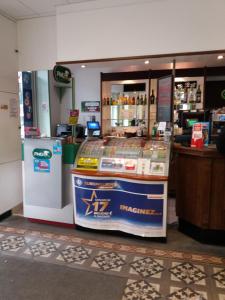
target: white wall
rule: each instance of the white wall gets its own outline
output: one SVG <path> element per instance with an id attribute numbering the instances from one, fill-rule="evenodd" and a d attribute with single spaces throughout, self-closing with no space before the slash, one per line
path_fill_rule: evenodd
<path id="1" fill-rule="evenodd" d="M 0 214 L 1 214 L 12 208 L 22 201 L 22 191 L 21 168 L 21 147 L 19 129 L 19 117 L 10 117 L 10 99 L 17 99 L 17 105 L 19 108 L 17 74 L 18 63 L 18 57 L 14 50 L 17 48 L 16 25 L 15 23 L 9 20 L 4 17 L 0 16 L 0 35 L 1 39 L 0 48 L 0 105 L 8 105 L 8 109 L 4 110 L 0 109 Z"/>
<path id="2" fill-rule="evenodd" d="M 13 22 L 0 15 L 0 35 L 1 39 L 0 44 L 0 89 L 1 91 L 17 93 L 18 88 L 17 85 L 17 68 L 18 54 L 15 53 L 15 49 L 17 48 L 16 31 L 16 24 Z"/>
<path id="3" fill-rule="evenodd" d="M 100 101 L 101 91 L 100 84 L 101 86 L 100 73 L 103 72 L 110 72 L 110 69 L 106 68 L 90 68 L 82 69 L 76 68 L 72 65 L 66 65 L 70 68 L 75 80 L 75 107 L 80 110 L 79 120 L 79 124 L 86 125 L 86 122 L 90 120 L 90 116 L 96 115 L 96 121 L 100 121 L 100 113 L 81 113 L 81 101 Z M 68 88 L 69 89 L 64 89 L 64 93 L 61 102 L 61 123 L 68 123 L 69 112 L 72 107 L 72 89 Z"/>
<path id="4" fill-rule="evenodd" d="M 100 84 L 101 86 L 100 73 L 103 72 L 108 72 L 110 71 L 106 68 L 85 68 L 87 69 L 82 69 L 72 72 L 74 73 L 75 81 L 75 92 L 76 108 L 80 109 L 79 123 L 85 125 L 86 125 L 86 122 L 90 120 L 90 116 L 96 115 L 96 121 L 100 121 L 100 113 L 82 113 L 81 110 L 81 102 L 84 101 L 101 101 L 100 97 L 101 93 L 101 91 Z M 71 70 L 73 71 L 72 67 Z"/>
<path id="5" fill-rule="evenodd" d="M 29 19 L 18 21 L 17 29 L 18 37 L 19 61 L 19 71 L 32 70 L 43 70 L 52 69 L 57 59 L 56 36 L 56 17 L 52 16 L 53 17 L 43 17 L 39 18 Z"/>
<path id="6" fill-rule="evenodd" d="M 219 0 L 215 1 L 209 0 L 124 0 L 97 0 L 84 3 L 73 4 L 65 6 L 59 7 L 57 11 L 57 39 L 58 61 L 81 60 L 103 58 L 161 54 L 225 49 L 225 41 L 224 37 L 225 19 L 224 15 L 225 9 L 225 0 Z"/>

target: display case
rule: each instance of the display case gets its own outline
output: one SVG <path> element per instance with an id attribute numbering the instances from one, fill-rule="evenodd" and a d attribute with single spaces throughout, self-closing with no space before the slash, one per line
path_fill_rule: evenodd
<path id="1" fill-rule="evenodd" d="M 76 168 L 83 170 L 98 170 L 99 162 L 103 152 L 103 143 L 104 141 L 100 139 L 86 139 L 82 144 L 77 155 L 76 162 Z"/>
<path id="2" fill-rule="evenodd" d="M 76 168 L 82 170 L 95 170 L 107 172 L 132 173 L 143 175 L 152 175 L 167 176 L 168 174 L 169 157 L 170 151 L 170 145 L 162 141 L 155 141 L 142 138 L 108 138 L 106 139 L 86 140 L 80 148 L 76 161 Z"/>
<path id="3" fill-rule="evenodd" d="M 149 80 L 132 80 L 132 83 L 123 83 L 127 81 L 118 81 L 102 82 L 102 131 L 103 135 L 114 135 L 125 136 L 127 132 L 136 134 L 140 136 L 146 136 L 148 132 L 149 108 Z"/>
<path id="4" fill-rule="evenodd" d="M 135 138 L 110 138 L 99 140 L 86 140 L 81 146 L 75 164 L 75 168 L 72 172 L 72 177 L 74 201 L 74 210 L 75 224 L 82 227 L 103 230 L 116 230 L 144 237 L 159 237 L 165 239 L 166 235 L 167 197 L 168 166 L 169 164 L 170 144 L 162 141 L 155 141 L 137 137 Z"/>

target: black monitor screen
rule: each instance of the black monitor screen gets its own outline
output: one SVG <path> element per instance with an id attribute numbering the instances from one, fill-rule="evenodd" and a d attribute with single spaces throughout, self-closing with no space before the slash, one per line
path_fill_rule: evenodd
<path id="1" fill-rule="evenodd" d="M 186 126 L 189 128 L 194 126 L 192 125 L 199 121 L 197 118 L 193 118 L 195 119 L 186 119 Z"/>
<path id="2" fill-rule="evenodd" d="M 200 111 L 196 112 L 184 111 L 179 111 L 179 126 L 183 128 L 184 129 L 192 128 L 193 124 L 197 122 L 205 122 L 210 120 L 210 116 L 209 111 Z"/>
<path id="3" fill-rule="evenodd" d="M 100 127 L 99 122 L 93 122 L 89 121 L 88 120 L 87 125 L 88 130 L 100 130 Z"/>

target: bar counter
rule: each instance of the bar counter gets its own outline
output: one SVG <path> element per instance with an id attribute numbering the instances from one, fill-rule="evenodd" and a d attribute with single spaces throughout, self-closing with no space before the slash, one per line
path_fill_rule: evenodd
<path id="1" fill-rule="evenodd" d="M 210 148 L 197 149 L 188 147 L 184 147 L 178 144 L 174 144 L 173 150 L 175 159 L 176 187 L 176 212 L 179 219 L 179 229 L 183 232 L 188 234 L 202 242 L 211 243 L 225 243 L 225 157 L 218 153 L 215 147 Z"/>

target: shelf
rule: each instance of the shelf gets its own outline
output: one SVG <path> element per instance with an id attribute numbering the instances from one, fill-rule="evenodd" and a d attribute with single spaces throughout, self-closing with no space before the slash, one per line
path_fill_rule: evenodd
<path id="1" fill-rule="evenodd" d="M 143 106 L 149 106 L 146 104 L 139 104 L 141 105 L 137 104 L 131 104 L 133 105 L 129 104 L 119 104 L 115 105 L 103 105 L 103 107 L 114 107 L 129 106 L 133 106 L 131 107 L 136 106 L 138 107 Z"/>
<path id="2" fill-rule="evenodd" d="M 130 121 L 134 119 L 135 118 L 129 119 L 117 119 L 119 118 L 115 119 L 111 119 L 107 118 L 108 119 L 101 119 L 104 121 L 125 121 L 123 120 Z M 147 121 L 149 119 L 135 119 L 138 121 L 139 120 L 143 120 Z"/>

